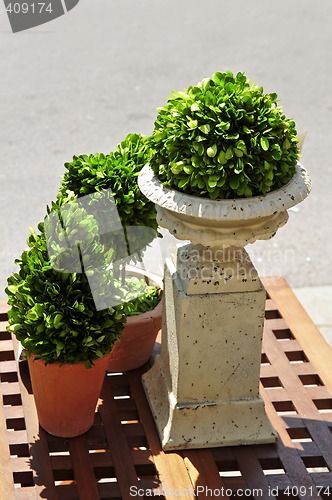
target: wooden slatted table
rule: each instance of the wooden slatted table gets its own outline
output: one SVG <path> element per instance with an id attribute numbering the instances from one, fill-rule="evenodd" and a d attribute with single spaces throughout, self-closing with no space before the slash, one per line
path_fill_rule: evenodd
<path id="1" fill-rule="evenodd" d="M 163 452 L 140 381 L 142 374 L 148 367 L 125 374 L 110 374 L 106 375 L 92 430 L 84 435 L 73 439 L 54 438 L 39 427 L 26 365 L 21 363 L 19 372 L 14 353 L 15 343 L 5 329 L 7 316 L 3 303 L 0 318 L 0 500 L 44 498 L 48 499 L 77 500 L 151 498 L 152 494 L 163 499 L 194 498 L 306 499 L 332 499 L 332 352 L 285 281 L 280 278 L 268 278 L 263 281 L 268 293 L 261 370 L 261 393 L 266 403 L 267 413 L 279 435 L 278 443 L 271 445 L 229 447 L 179 452 Z"/>

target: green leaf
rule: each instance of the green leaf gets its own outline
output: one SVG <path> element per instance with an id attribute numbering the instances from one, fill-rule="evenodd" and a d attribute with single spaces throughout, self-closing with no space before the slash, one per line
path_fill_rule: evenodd
<path id="1" fill-rule="evenodd" d="M 244 153 L 243 152 L 242 150 L 235 148 L 234 149 L 235 155 L 238 157 L 242 157 Z"/>
<path id="2" fill-rule="evenodd" d="M 209 124 L 206 124 L 202 125 L 198 127 L 200 131 L 204 133 L 205 134 L 209 134 L 210 130 L 210 126 Z"/>
<path id="3" fill-rule="evenodd" d="M 193 129 L 197 128 L 198 124 L 198 121 L 196 120 L 189 120 L 188 123 L 188 127 L 191 129 Z"/>
<path id="4" fill-rule="evenodd" d="M 210 157 L 215 157 L 217 153 L 217 146 L 218 145 L 214 144 L 212 146 L 207 149 L 207 155 Z"/>
<path id="5" fill-rule="evenodd" d="M 231 159 L 232 157 L 233 159 L 234 153 L 233 149 L 231 146 L 227 148 L 225 156 L 227 160 Z"/>
<path id="6" fill-rule="evenodd" d="M 18 287 L 14 285 L 10 285 L 6 288 L 6 292 L 8 290 L 10 293 L 15 295 L 17 293 L 18 289 Z"/>
<path id="7" fill-rule="evenodd" d="M 244 192 L 245 197 L 252 197 L 252 190 L 247 186 L 246 185 Z"/>
<path id="8" fill-rule="evenodd" d="M 63 350 L 65 346 L 64 343 L 58 340 L 56 343 L 57 352 L 58 351 L 59 351 Z"/>
<path id="9" fill-rule="evenodd" d="M 178 186 L 180 189 L 186 186 L 189 182 L 189 177 L 185 178 L 184 178 L 179 181 Z"/>
<path id="10" fill-rule="evenodd" d="M 282 147 L 282 149 L 287 150 L 289 149 L 291 145 L 290 141 L 286 138 L 283 142 Z"/>
<path id="11" fill-rule="evenodd" d="M 185 165 L 183 169 L 185 173 L 189 175 L 190 174 L 194 171 L 194 167 L 191 165 Z"/>
<path id="12" fill-rule="evenodd" d="M 238 175 L 234 174 L 232 174 L 230 180 L 230 187 L 234 190 L 238 189 L 238 188 L 240 184 L 240 179 Z"/>
<path id="13" fill-rule="evenodd" d="M 9 329 L 10 331 L 15 333 L 16 332 L 23 328 L 23 325 L 21 324 L 13 324 L 11 325 L 10 325 Z"/>
<path id="14" fill-rule="evenodd" d="M 63 317 L 62 314 L 57 314 L 54 319 L 54 326 L 57 327 L 59 326 L 62 321 Z"/>
<path id="15" fill-rule="evenodd" d="M 227 163 L 227 160 L 225 152 L 221 150 L 218 155 L 217 159 L 219 163 L 223 165 Z"/>
<path id="16" fill-rule="evenodd" d="M 217 185 L 217 181 L 211 178 L 209 178 L 208 181 L 208 186 L 211 188 L 215 188 Z"/>
<path id="17" fill-rule="evenodd" d="M 269 143 L 268 139 L 264 136 L 263 135 L 260 139 L 260 143 L 263 150 L 266 151 L 269 149 Z"/>
<path id="18" fill-rule="evenodd" d="M 182 172 L 183 166 L 182 164 L 178 165 L 180 164 L 176 164 L 171 167 L 172 174 L 177 175 Z"/>
<path id="19" fill-rule="evenodd" d="M 202 144 L 198 144 L 197 147 L 197 152 L 199 156 L 203 156 L 205 150 L 203 145 Z"/>

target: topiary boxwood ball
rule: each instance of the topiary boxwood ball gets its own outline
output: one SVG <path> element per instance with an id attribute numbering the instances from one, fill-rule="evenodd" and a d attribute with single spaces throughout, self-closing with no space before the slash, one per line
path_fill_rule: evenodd
<path id="1" fill-rule="evenodd" d="M 263 88 L 251 83 L 242 72 L 235 76 L 229 70 L 224 73 L 219 72 L 182 92 L 173 92 L 166 105 L 158 109 L 158 114 L 150 141 L 150 165 L 159 178 L 167 186 L 189 194 L 216 199 L 244 197 L 263 195 L 286 184 L 294 174 L 299 156 L 297 134 L 294 122 L 286 117 L 277 102 L 277 95 L 273 93 L 264 94 Z"/>

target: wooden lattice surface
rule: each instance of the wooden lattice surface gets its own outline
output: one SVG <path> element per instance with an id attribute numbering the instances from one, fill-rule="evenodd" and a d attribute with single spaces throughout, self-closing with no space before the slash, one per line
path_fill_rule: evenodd
<path id="1" fill-rule="evenodd" d="M 148 367 L 125 374 L 107 374 L 105 380 L 93 427 L 87 434 L 73 439 L 54 438 L 39 428 L 26 365 L 21 363 L 19 373 L 14 352 L 17 344 L 6 331 L 6 316 L 4 303 L 0 315 L 0 500 L 44 498 L 48 499 L 77 500 L 150 498 L 153 490 L 156 498 L 226 498 L 275 499 L 291 498 L 308 499 L 332 499 L 332 352 L 292 293 L 284 280 L 280 279 L 264 279 L 268 294 L 261 369 L 261 393 L 265 401 L 268 415 L 279 435 L 278 443 L 271 445 L 231 447 L 163 453 L 140 381 L 142 374 Z"/>

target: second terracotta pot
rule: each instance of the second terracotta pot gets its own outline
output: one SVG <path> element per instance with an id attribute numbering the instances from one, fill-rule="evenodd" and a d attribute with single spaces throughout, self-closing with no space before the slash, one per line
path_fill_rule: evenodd
<path id="1" fill-rule="evenodd" d="M 163 298 L 153 310 L 134 316 L 128 316 L 124 330 L 119 341 L 115 343 L 109 356 L 109 360 L 107 366 L 107 371 L 114 372 L 123 372 L 135 369 L 145 364 L 149 360 L 158 333 L 161 328 L 162 322 Z M 156 285 L 162 290 L 163 286 L 162 278 L 151 273 L 131 268 L 131 274 L 142 275 L 147 277 L 150 283 Z"/>

